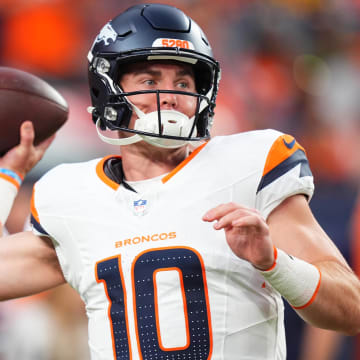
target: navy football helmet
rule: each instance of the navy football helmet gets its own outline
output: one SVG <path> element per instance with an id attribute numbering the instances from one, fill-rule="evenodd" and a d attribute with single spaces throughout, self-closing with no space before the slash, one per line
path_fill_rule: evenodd
<path id="1" fill-rule="evenodd" d="M 214 59 L 210 45 L 204 33 L 197 24 L 180 10 L 172 6 L 160 4 L 141 4 L 130 8 L 116 17 L 104 26 L 96 38 L 88 55 L 89 65 L 89 82 L 92 105 L 89 109 L 97 126 L 99 136 L 106 142 L 123 145 L 143 140 L 161 147 L 179 147 L 190 141 L 198 141 L 210 138 L 210 129 L 212 124 L 220 74 L 219 63 Z M 171 60 L 190 64 L 194 69 L 196 88 L 196 93 L 168 90 L 147 90 L 135 92 L 124 92 L 118 83 L 120 76 L 128 64 L 146 61 L 162 61 Z M 131 103 L 127 97 L 142 93 L 156 93 L 158 106 L 160 94 L 168 92 L 197 97 L 197 106 L 195 115 L 191 119 L 177 111 L 165 110 L 159 110 L 150 114 L 144 114 L 136 106 Z M 133 133 L 131 137 L 114 140 L 103 136 L 100 130 L 120 130 Z M 133 129 L 129 128 L 129 123 L 134 110 L 139 118 Z"/>

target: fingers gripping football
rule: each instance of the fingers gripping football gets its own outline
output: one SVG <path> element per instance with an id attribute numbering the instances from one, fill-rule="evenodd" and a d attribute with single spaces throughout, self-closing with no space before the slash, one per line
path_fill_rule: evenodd
<path id="1" fill-rule="evenodd" d="M 274 261 L 274 247 L 270 235 L 268 226 L 262 216 L 256 209 L 252 209 L 233 203 L 222 204 L 210 210 L 203 216 L 203 221 L 212 222 L 216 221 L 213 226 L 215 230 L 224 230 L 227 242 L 233 252 L 240 258 L 248 261 L 258 269 L 265 270 L 271 267 Z"/>

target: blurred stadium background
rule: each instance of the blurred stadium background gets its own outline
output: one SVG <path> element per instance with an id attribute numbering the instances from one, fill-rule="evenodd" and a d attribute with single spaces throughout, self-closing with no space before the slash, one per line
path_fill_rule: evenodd
<path id="1" fill-rule="evenodd" d="M 337 244 L 346 258 L 355 268 L 359 268 L 360 244 L 360 211 L 357 202 L 360 179 L 360 0 L 175 0 L 171 1 L 152 1 L 174 5 L 185 11 L 198 22 L 208 36 L 223 70 L 213 135 L 267 128 L 274 128 L 292 134 L 305 147 L 315 179 L 316 190 L 311 206 L 319 221 Z M 48 81 L 60 91 L 70 105 L 70 120 L 59 132 L 55 142 L 42 161 L 31 173 L 24 188 L 19 196 L 7 225 L 10 232 L 20 231 L 26 220 L 32 183 L 51 167 L 61 162 L 80 161 L 116 152 L 115 148 L 104 144 L 99 140 L 86 109 L 90 104 L 87 86 L 87 53 L 102 25 L 118 13 L 130 6 L 145 1 L 111 0 L 0 0 L 0 66 L 10 66 L 34 73 Z M 2 304 L 0 308 L 0 360 L 22 358 L 26 360 L 87 359 L 86 344 L 86 326 L 82 306 L 72 291 L 65 287 L 34 298 Z M 356 338 L 344 338 L 330 332 L 319 332 L 306 326 L 290 308 L 286 310 L 289 360 L 359 360 Z M 47 329 L 56 329 L 52 337 Z"/>

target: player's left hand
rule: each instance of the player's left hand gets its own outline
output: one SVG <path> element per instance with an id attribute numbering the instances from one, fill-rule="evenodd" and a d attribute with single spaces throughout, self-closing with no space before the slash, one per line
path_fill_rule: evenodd
<path id="1" fill-rule="evenodd" d="M 42 158 L 47 148 L 48 148 L 55 137 L 55 134 L 35 147 L 33 143 L 35 137 L 35 133 L 33 125 L 31 121 L 24 121 L 20 128 L 20 143 L 16 146 L 8 151 L 3 157 L 0 157 L 0 168 L 6 168 L 16 172 L 24 177 Z"/>
<path id="2" fill-rule="evenodd" d="M 271 267 L 274 262 L 274 246 L 271 239 L 268 225 L 256 209 L 252 209 L 233 203 L 222 204 L 211 209 L 203 216 L 203 220 L 209 222 L 217 221 L 213 226 L 215 230 L 219 230 L 224 229 L 228 244 L 233 252 L 240 258 L 249 261 L 255 267 L 261 270 L 265 270 Z"/>

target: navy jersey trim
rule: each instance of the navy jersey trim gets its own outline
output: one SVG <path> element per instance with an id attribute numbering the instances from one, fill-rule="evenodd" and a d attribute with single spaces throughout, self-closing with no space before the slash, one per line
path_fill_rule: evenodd
<path id="1" fill-rule="evenodd" d="M 307 159 L 305 154 L 303 150 L 298 149 L 289 157 L 278 165 L 273 169 L 263 176 L 257 189 L 257 193 L 277 179 L 283 175 L 296 166 L 300 164 L 301 168 L 300 169 L 300 177 L 313 176 Z"/>
<path id="2" fill-rule="evenodd" d="M 41 225 L 37 221 L 33 215 L 31 215 L 30 221 L 32 225 L 37 231 L 45 236 L 50 236 Z"/>
<path id="3" fill-rule="evenodd" d="M 115 159 L 115 157 L 107 160 L 104 164 L 104 165 L 103 169 L 108 178 L 120 185 L 121 183 L 127 189 L 131 191 L 136 192 L 136 190 L 131 187 L 125 180 L 124 176 L 124 172 L 122 166 L 122 159 L 117 157 Z"/>

